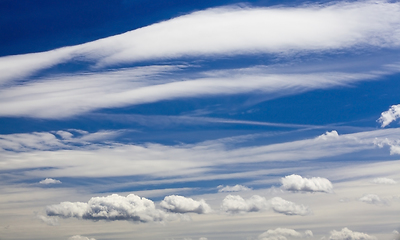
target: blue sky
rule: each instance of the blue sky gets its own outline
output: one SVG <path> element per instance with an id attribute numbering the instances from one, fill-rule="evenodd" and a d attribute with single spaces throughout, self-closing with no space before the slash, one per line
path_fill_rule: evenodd
<path id="1" fill-rule="evenodd" d="M 400 70 L 400 3 L 396 1 L 326 1 L 316 2 L 294 1 L 102 1 L 1 1 L 0 6 L 0 172 L 1 193 L 0 233 L 1 239 L 202 239 L 331 239 L 399 239 L 400 182 L 400 131 L 397 120 L 400 116 L 399 84 Z"/>

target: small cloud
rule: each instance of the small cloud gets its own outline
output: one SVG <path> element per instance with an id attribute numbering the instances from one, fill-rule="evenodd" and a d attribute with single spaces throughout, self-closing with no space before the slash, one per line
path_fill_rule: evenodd
<path id="1" fill-rule="evenodd" d="M 303 216 L 308 215 L 311 213 L 310 209 L 306 206 L 297 204 L 283 199 L 279 197 L 275 197 L 270 200 L 272 209 L 277 213 L 281 213 L 287 215 L 299 215 Z"/>
<path id="2" fill-rule="evenodd" d="M 47 224 L 47 225 L 54 226 L 58 225 L 58 219 L 55 217 L 48 217 L 41 215 L 39 215 L 35 216 L 43 222 Z"/>
<path id="3" fill-rule="evenodd" d="M 144 222 L 163 221 L 166 216 L 164 212 L 155 208 L 154 202 L 146 198 L 131 194 L 125 197 L 117 194 L 113 194 L 105 197 L 92 197 L 87 203 L 79 202 L 62 202 L 59 204 L 48 206 L 47 205 L 46 212 L 48 216 L 58 216 L 64 218 L 74 217 L 80 219 L 85 219 L 97 221 L 98 220 L 106 220 L 110 221 L 121 220 L 126 220 L 136 222 Z"/>
<path id="4" fill-rule="evenodd" d="M 335 130 L 330 131 L 332 132 L 327 131 L 326 133 L 321 135 L 316 138 L 318 140 L 324 140 L 335 139 L 339 138 L 339 135 L 337 131 Z"/>
<path id="5" fill-rule="evenodd" d="M 234 192 L 247 191 L 252 190 L 252 189 L 242 185 L 228 186 L 219 185 L 217 188 L 219 189 L 218 192 Z"/>
<path id="6" fill-rule="evenodd" d="M 359 201 L 364 202 L 370 204 L 379 205 L 386 204 L 384 205 L 388 204 L 387 200 L 381 199 L 378 195 L 374 194 L 367 194 L 362 197 L 358 199 Z"/>
<path id="7" fill-rule="evenodd" d="M 78 235 L 74 235 L 76 236 L 73 236 L 67 239 L 70 240 L 97 240 L 94 238 L 90 238 Z"/>
<path id="8" fill-rule="evenodd" d="M 238 195 L 227 195 L 221 205 L 221 210 L 225 212 L 232 213 L 238 213 L 255 212 L 269 210 L 273 210 L 274 212 L 281 213 L 287 215 L 307 215 L 311 212 L 307 207 L 303 205 L 299 205 L 289 201 L 283 199 L 279 197 L 276 197 L 269 200 L 265 198 L 258 195 L 254 195 L 248 199 L 244 199 Z"/>
<path id="9" fill-rule="evenodd" d="M 398 183 L 394 180 L 389 178 L 376 178 L 372 180 L 372 183 L 379 184 L 396 184 Z"/>
<path id="10" fill-rule="evenodd" d="M 208 213 L 212 211 L 211 207 L 202 199 L 198 201 L 194 200 L 194 199 L 181 196 L 173 195 L 169 196 L 166 196 L 162 202 L 161 201 L 160 206 L 170 212 L 177 213 L 187 213 L 191 212 L 195 213 L 202 214 Z"/>
<path id="11" fill-rule="evenodd" d="M 313 234 L 311 230 L 306 230 L 304 233 L 298 232 L 292 229 L 284 228 L 278 228 L 274 230 L 269 230 L 263 233 L 258 236 L 258 240 L 287 240 L 288 238 L 292 239 L 293 238 L 304 238 L 313 237 Z"/>
<path id="12" fill-rule="evenodd" d="M 344 228 L 340 231 L 338 231 L 334 230 L 330 232 L 331 236 L 330 234 L 329 240 L 376 240 L 376 238 L 367 234 L 359 232 L 354 232 L 348 229 L 348 228 Z"/>
<path id="13" fill-rule="evenodd" d="M 46 179 L 39 182 L 41 184 L 60 184 L 63 183 L 59 180 L 54 179 L 50 178 L 46 178 Z"/>
<path id="14" fill-rule="evenodd" d="M 400 117 L 400 104 L 398 105 L 393 105 L 388 109 L 390 110 L 381 113 L 381 117 L 376 121 L 380 123 L 381 123 L 381 127 L 383 128 L 390 124 L 392 122 L 396 120 Z"/>
<path id="15" fill-rule="evenodd" d="M 290 191 L 295 191 L 316 192 L 322 192 L 331 193 L 333 189 L 332 183 L 327 179 L 325 178 L 316 177 L 310 178 L 304 178 L 298 175 L 293 174 L 281 179 L 282 185 L 283 188 Z"/>

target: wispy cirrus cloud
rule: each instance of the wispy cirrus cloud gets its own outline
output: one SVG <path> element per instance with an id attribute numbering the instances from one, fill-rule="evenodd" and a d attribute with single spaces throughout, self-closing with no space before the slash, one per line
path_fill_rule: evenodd
<path id="1" fill-rule="evenodd" d="M 98 66 L 102 66 L 153 59 L 177 58 L 182 56 L 215 55 L 235 55 L 239 54 L 297 52 L 306 51 L 319 51 L 341 49 L 352 47 L 387 47 L 391 48 L 399 46 L 400 33 L 398 29 L 400 22 L 400 3 L 394 2 L 355 1 L 357 2 L 339 2 L 323 5 L 313 4 L 296 7 L 276 7 L 264 8 L 231 6 L 209 9 L 192 13 L 118 35 L 80 45 L 62 48 L 46 52 L 4 57 L 0 58 L 0 84 L 12 79 L 25 77 L 38 70 L 50 67 L 59 63 L 74 60 L 92 61 Z"/>

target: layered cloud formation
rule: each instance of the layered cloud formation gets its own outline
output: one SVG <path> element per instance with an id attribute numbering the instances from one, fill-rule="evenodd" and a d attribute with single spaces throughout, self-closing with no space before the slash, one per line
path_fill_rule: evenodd
<path id="1" fill-rule="evenodd" d="M 327 179 L 325 178 L 316 177 L 310 178 L 304 178 L 298 175 L 293 174 L 285 177 L 281 179 L 282 185 L 283 188 L 290 191 L 295 191 L 316 192 L 325 192 L 329 193 L 333 191 L 333 186 L 331 182 Z"/>
<path id="2" fill-rule="evenodd" d="M 258 195 L 254 195 L 248 199 L 244 199 L 238 195 L 227 195 L 224 199 L 221 205 L 221 210 L 225 212 L 232 213 L 239 213 L 254 212 L 263 211 L 271 209 L 275 212 L 280 213 L 287 215 L 302 215 L 302 216 L 310 214 L 311 212 L 309 208 L 303 205 L 299 205 L 289 201 L 283 199 L 279 197 L 275 197 L 269 200 L 265 198 Z"/>
<path id="3" fill-rule="evenodd" d="M 337 3 L 328 5 L 310 5 L 299 8 L 263 8 L 241 7 L 222 7 L 196 12 L 135 30 L 119 35 L 76 46 L 62 48 L 47 52 L 4 57 L 0 59 L 0 63 L 2 75 L 0 81 L 5 81 L 30 74 L 37 70 L 49 67 L 76 58 L 85 59 L 96 62 L 98 66 L 112 65 L 119 63 L 164 58 L 175 58 L 188 55 L 239 54 L 259 52 L 276 53 L 295 51 L 318 51 L 347 48 L 357 46 L 398 47 L 400 36 L 398 29 L 400 22 L 400 3 L 366 1 L 366 2 Z M 381 19 L 382 14 L 387 17 Z"/>

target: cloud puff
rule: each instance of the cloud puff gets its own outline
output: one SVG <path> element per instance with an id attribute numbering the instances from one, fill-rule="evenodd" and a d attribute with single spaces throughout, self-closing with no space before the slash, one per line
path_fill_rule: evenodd
<path id="1" fill-rule="evenodd" d="M 63 183 L 59 180 L 54 179 L 50 178 L 46 178 L 46 179 L 40 181 L 39 183 L 42 184 L 60 184 Z"/>
<path id="2" fill-rule="evenodd" d="M 135 222 L 143 222 L 162 221 L 166 217 L 164 212 L 155 208 L 153 201 L 133 194 L 130 194 L 126 197 L 114 194 L 104 197 L 92 197 L 87 203 L 79 202 L 65 202 L 55 205 L 47 206 L 46 210 L 47 216 L 58 216 L 64 218 L 74 217 L 79 219 L 102 220 L 107 220 L 111 221 L 118 220 L 127 220 Z"/>
<path id="3" fill-rule="evenodd" d="M 335 130 L 330 131 L 332 132 L 327 131 L 326 133 L 321 135 L 316 138 L 316 139 L 321 140 L 336 139 L 340 138 L 339 137 L 339 135 L 337 131 Z"/>
<path id="4" fill-rule="evenodd" d="M 359 201 L 364 202 L 370 204 L 380 205 L 384 204 L 388 204 L 387 200 L 383 199 L 381 199 L 378 195 L 374 194 L 365 194 L 364 196 L 358 199 Z"/>
<path id="5" fill-rule="evenodd" d="M 298 175 L 292 174 L 281 179 L 282 185 L 283 188 L 290 191 L 296 191 L 317 192 L 325 192 L 329 193 L 332 192 L 333 188 L 332 184 L 328 179 L 324 178 L 317 177 L 309 178 L 304 178 Z"/>
<path id="6" fill-rule="evenodd" d="M 217 188 L 219 189 L 218 192 L 233 192 L 248 191 L 252 189 L 242 185 L 228 186 L 219 185 Z"/>
<path id="7" fill-rule="evenodd" d="M 212 211 L 211 207 L 202 199 L 198 201 L 194 200 L 194 199 L 181 196 L 173 195 L 169 195 L 171 196 L 166 196 L 162 202 L 161 201 L 160 206 L 170 212 L 177 213 L 188 213 L 192 212 L 194 213 L 203 214 L 208 213 Z"/>
<path id="8" fill-rule="evenodd" d="M 298 232 L 292 229 L 284 228 L 278 228 L 274 230 L 269 230 L 259 235 L 258 238 L 260 240 L 285 240 L 295 238 L 303 238 L 312 237 L 313 235 L 312 231 L 307 229 L 304 233 Z"/>
<path id="9" fill-rule="evenodd" d="M 381 122 L 381 127 L 385 127 L 391 123 L 392 122 L 396 120 L 400 117 L 400 104 L 398 105 L 393 105 L 388 109 L 390 110 L 381 113 L 381 117 L 377 120 L 380 124 Z"/>
<path id="10" fill-rule="evenodd" d="M 309 208 L 303 205 L 299 205 L 289 201 L 283 199 L 279 197 L 271 198 L 273 199 L 268 200 L 258 195 L 254 195 L 248 199 L 244 199 L 238 195 L 227 195 L 224 199 L 221 205 L 221 210 L 225 212 L 234 213 L 256 212 L 261 211 L 272 209 L 273 211 L 287 215 L 306 215 L 310 214 Z"/>
<path id="11" fill-rule="evenodd" d="M 390 178 L 376 178 L 372 180 L 372 183 L 379 184 L 396 184 L 398 183 L 394 180 Z"/>
<path id="12" fill-rule="evenodd" d="M 94 238 L 90 238 L 79 235 L 74 235 L 76 236 L 69 237 L 68 240 L 97 240 Z"/>
<path id="13" fill-rule="evenodd" d="M 330 235 L 329 240 L 376 240 L 376 238 L 367 234 L 359 232 L 354 232 L 348 229 L 349 228 L 344 228 L 340 231 L 338 231 L 334 230 L 330 232 Z"/>

